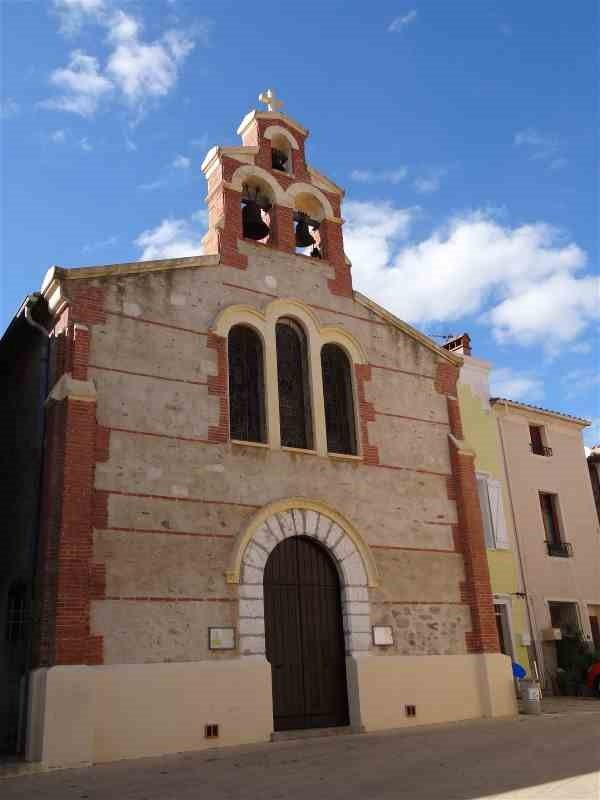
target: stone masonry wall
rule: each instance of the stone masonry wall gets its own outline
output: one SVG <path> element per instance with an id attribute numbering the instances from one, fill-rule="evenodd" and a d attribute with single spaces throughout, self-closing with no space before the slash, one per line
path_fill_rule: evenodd
<path id="1" fill-rule="evenodd" d="M 102 639 L 103 663 L 175 661 L 230 657 L 232 653 L 213 654 L 207 650 L 208 626 L 237 624 L 237 589 L 223 580 L 234 539 L 258 509 L 274 500 L 296 495 L 322 501 L 348 518 L 373 550 L 381 578 L 381 586 L 371 591 L 372 624 L 392 624 L 396 643 L 387 653 L 466 653 L 471 622 L 462 555 L 456 551 L 457 508 L 449 493 L 451 470 L 448 404 L 439 384 L 438 356 L 355 301 L 328 291 L 332 269 L 327 263 L 243 243 L 239 246 L 248 256 L 248 268 L 202 267 L 97 279 L 90 284 L 102 293 L 104 318 L 91 326 L 88 373 L 97 390 L 97 424 L 106 437 L 107 450 L 95 466 L 96 510 L 93 549 L 94 568 L 101 577 L 91 605 L 91 634 Z M 376 448 L 377 460 L 369 464 L 215 441 L 210 432 L 223 424 L 220 397 L 209 389 L 218 369 L 218 353 L 208 335 L 221 309 L 240 302 L 262 310 L 275 296 L 297 298 L 309 305 L 321 324 L 341 324 L 361 342 L 371 366 L 362 387 L 374 417 L 367 425 L 369 444 Z"/>

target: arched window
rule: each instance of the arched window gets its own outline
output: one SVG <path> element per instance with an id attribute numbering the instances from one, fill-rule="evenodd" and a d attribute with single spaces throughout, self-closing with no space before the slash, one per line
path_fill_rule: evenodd
<path id="1" fill-rule="evenodd" d="M 342 348 L 335 344 L 328 343 L 322 347 L 321 354 L 325 415 L 328 452 L 334 453 L 353 454 L 357 452 L 356 441 L 355 420 L 350 360 Z"/>
<path id="2" fill-rule="evenodd" d="M 7 610 L 5 638 L 8 643 L 15 644 L 24 640 L 25 636 L 25 628 L 27 620 L 27 590 L 25 582 L 21 580 L 16 580 L 11 585 L 8 592 L 7 601 Z"/>
<path id="3" fill-rule="evenodd" d="M 276 343 L 281 445 L 305 449 L 312 449 L 313 445 L 307 346 L 306 336 L 301 326 L 292 319 L 280 318 L 276 326 Z"/>
<path id="4" fill-rule="evenodd" d="M 228 338 L 229 391 L 230 433 L 232 439 L 247 441 L 266 442 L 266 432 L 264 402 L 263 348 L 260 336 L 250 326 L 238 325 L 231 328 Z"/>

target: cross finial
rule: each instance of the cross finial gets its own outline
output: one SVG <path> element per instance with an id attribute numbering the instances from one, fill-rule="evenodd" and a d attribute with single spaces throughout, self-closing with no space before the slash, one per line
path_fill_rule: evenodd
<path id="1" fill-rule="evenodd" d="M 259 96 L 259 102 L 266 104 L 269 112 L 276 112 L 280 109 L 283 104 L 283 102 L 276 97 L 274 90 L 270 89 L 269 88 L 266 92 L 262 92 Z"/>

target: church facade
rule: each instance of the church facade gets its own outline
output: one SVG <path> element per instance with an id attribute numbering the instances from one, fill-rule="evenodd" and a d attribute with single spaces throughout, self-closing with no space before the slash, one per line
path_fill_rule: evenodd
<path id="1" fill-rule="evenodd" d="M 34 598 L 36 606 L 27 694 L 27 758 L 51 764 L 93 762 L 258 741 L 299 729 L 345 726 L 359 731 L 516 713 L 510 658 L 500 654 L 472 453 L 464 439 L 456 389 L 461 360 L 354 290 L 343 245 L 342 190 L 305 161 L 306 129 L 271 104 L 268 111 L 253 111 L 242 120 L 240 147 L 213 147 L 204 160 L 209 221 L 203 256 L 72 269 L 51 268 L 39 298 L 48 309 L 49 371 L 39 543 Z"/>

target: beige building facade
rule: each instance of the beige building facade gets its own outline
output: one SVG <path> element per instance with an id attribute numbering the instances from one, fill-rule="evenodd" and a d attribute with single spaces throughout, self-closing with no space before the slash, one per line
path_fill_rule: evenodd
<path id="1" fill-rule="evenodd" d="M 463 360 L 458 386 L 458 394 L 465 438 L 475 453 L 475 466 L 480 506 L 483 519 L 487 558 L 493 595 L 494 608 L 501 650 L 526 670 L 530 676 L 536 677 L 536 657 L 520 560 L 519 544 L 516 537 L 498 424 L 490 402 L 490 379 L 491 363 L 472 355 L 470 336 L 464 334 L 443 345 L 451 352 L 460 355 Z"/>
<path id="2" fill-rule="evenodd" d="M 518 539 L 528 604 L 531 615 L 536 648 L 545 688 L 551 690 L 556 688 L 557 654 L 562 638 L 574 636 L 578 629 L 591 645 L 600 607 L 600 531 L 583 446 L 582 431 L 589 423 L 585 420 L 500 398 L 492 398 L 492 405 L 497 421 L 509 492 L 509 506 Z"/>
<path id="3" fill-rule="evenodd" d="M 212 149 L 202 165 L 208 182 L 209 228 L 202 257 L 49 271 L 41 291 L 51 313 L 48 425 L 40 555 L 40 611 L 28 697 L 27 756 L 48 764 L 83 763 L 267 740 L 278 730 L 338 725 L 367 730 L 516 713 L 510 659 L 499 652 L 472 452 L 464 441 L 455 385 L 461 361 L 354 290 L 342 238 L 341 190 L 305 162 L 306 128 L 279 112 L 268 111 L 249 113 L 240 126 L 242 147 Z M 313 256 L 301 251 L 308 226 Z"/>

